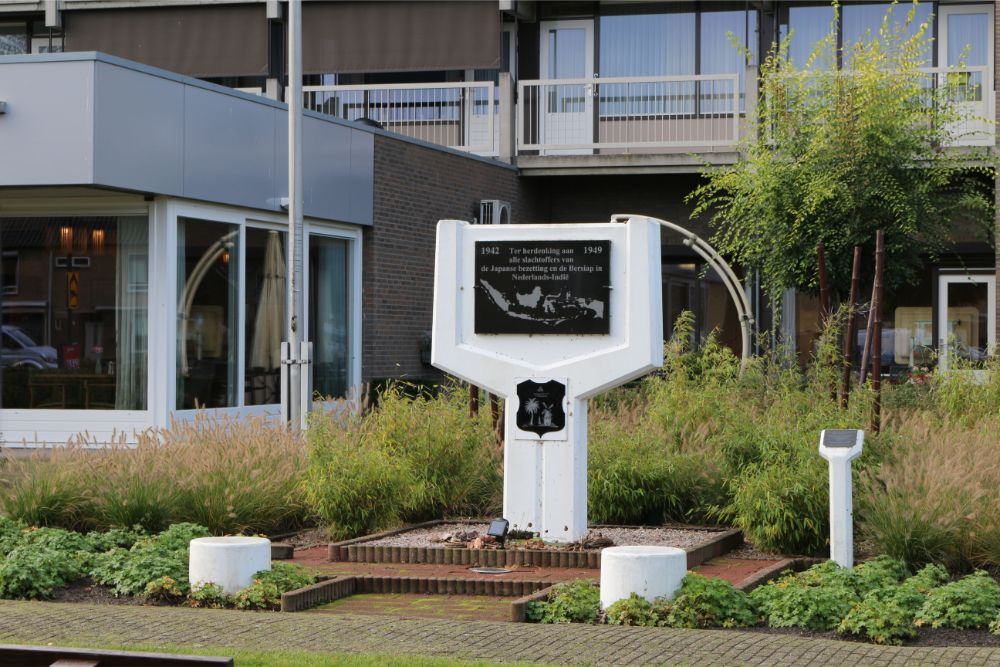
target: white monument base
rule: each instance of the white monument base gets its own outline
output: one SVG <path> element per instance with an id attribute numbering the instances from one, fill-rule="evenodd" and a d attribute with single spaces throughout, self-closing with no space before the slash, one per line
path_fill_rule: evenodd
<path id="1" fill-rule="evenodd" d="M 681 585 L 682 580 L 687 573 L 687 556 L 684 550 L 672 547 L 648 546 L 605 547 L 601 552 L 600 581 L 600 599 L 602 608 L 606 609 L 614 603 L 635 593 L 651 602 L 658 597 L 672 598 Z"/>
<path id="2" fill-rule="evenodd" d="M 269 539 L 256 537 L 233 536 L 229 537 L 209 537 L 193 539 L 190 543 L 189 570 L 189 580 L 193 588 L 210 583 L 218 585 L 228 594 L 234 594 L 252 583 L 252 576 L 257 572 L 271 569 L 271 545 Z"/>

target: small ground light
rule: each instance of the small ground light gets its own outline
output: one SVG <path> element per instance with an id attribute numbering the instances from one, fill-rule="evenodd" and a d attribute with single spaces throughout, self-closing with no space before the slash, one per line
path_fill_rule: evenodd
<path id="1" fill-rule="evenodd" d="M 491 521 L 489 527 L 487 534 L 490 536 L 495 538 L 500 545 L 504 545 L 509 528 L 509 521 L 503 518 L 498 518 Z"/>

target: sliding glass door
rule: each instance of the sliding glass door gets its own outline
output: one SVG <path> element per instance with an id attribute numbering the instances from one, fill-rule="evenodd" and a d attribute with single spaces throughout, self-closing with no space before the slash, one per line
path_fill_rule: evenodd
<path id="1" fill-rule="evenodd" d="M 351 241 L 347 239 L 315 235 L 309 236 L 309 338 L 313 344 L 313 395 L 319 399 L 345 396 L 352 383 L 351 371 L 353 356 Z"/>

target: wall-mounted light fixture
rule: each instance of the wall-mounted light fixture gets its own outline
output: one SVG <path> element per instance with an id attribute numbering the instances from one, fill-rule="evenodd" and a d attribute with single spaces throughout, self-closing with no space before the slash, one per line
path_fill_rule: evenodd
<path id="1" fill-rule="evenodd" d="M 2 101 L 0 101 L 0 115 L 2 115 L 6 113 L 7 105 L 6 107 L 6 102 Z"/>

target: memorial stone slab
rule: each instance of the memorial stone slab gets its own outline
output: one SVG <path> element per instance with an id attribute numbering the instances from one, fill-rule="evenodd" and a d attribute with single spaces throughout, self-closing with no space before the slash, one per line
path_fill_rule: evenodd
<path id="1" fill-rule="evenodd" d="M 659 224 L 647 218 L 633 216 L 615 223 L 539 225 L 471 225 L 462 221 L 443 220 L 438 223 L 436 261 L 432 363 L 437 367 L 505 399 L 504 511 L 512 529 L 535 532 L 548 541 L 574 541 L 587 533 L 587 399 L 662 365 L 662 328 Z"/>

